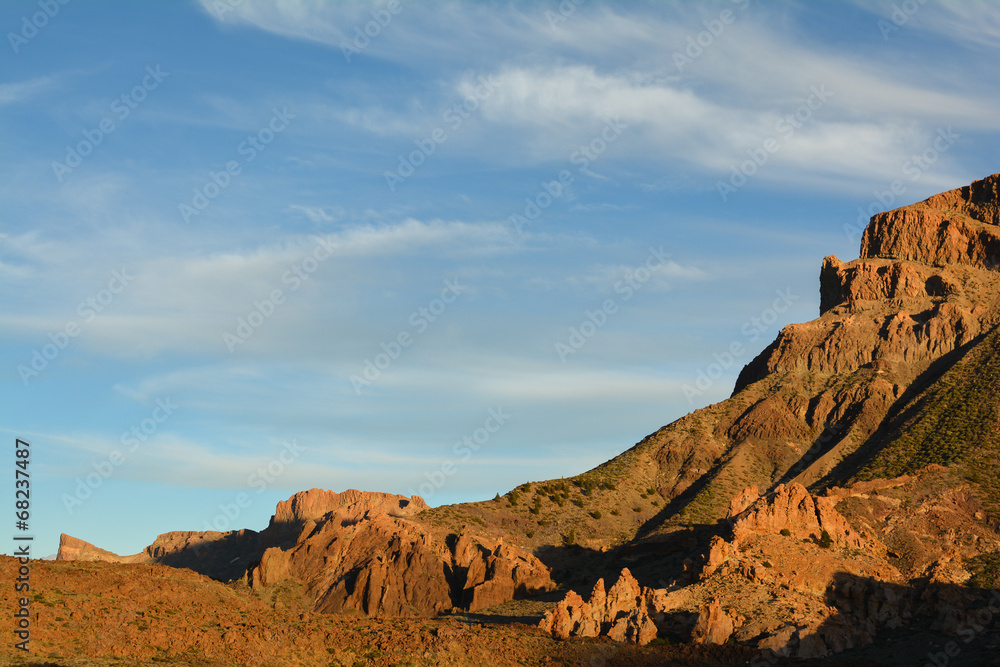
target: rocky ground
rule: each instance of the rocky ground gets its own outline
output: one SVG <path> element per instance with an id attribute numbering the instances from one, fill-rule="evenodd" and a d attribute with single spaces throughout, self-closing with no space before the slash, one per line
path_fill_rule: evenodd
<path id="1" fill-rule="evenodd" d="M 300 586 L 275 586 L 261 596 L 240 585 L 226 585 L 190 571 L 158 565 L 33 561 L 31 575 L 33 583 L 31 657 L 16 655 L 8 641 L 0 650 L 2 664 L 47 665 L 191 665 L 207 667 L 237 665 L 367 666 L 410 665 L 583 665 L 736 664 L 755 655 L 742 647 L 652 646 L 643 648 L 617 644 L 605 639 L 576 642 L 559 642 L 535 627 L 542 608 L 555 603 L 537 603 L 530 609 L 498 609 L 486 614 L 441 615 L 435 618 L 373 619 L 363 615 L 335 615 L 310 612 L 303 603 Z M 15 559 L 4 557 L 0 559 L 0 577 L 12 582 L 17 567 Z M 5 585 L 3 609 L 14 612 L 13 592 Z"/>

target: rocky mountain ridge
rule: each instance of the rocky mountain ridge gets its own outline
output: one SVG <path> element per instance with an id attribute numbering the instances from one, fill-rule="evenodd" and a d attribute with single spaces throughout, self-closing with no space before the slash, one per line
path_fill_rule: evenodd
<path id="1" fill-rule="evenodd" d="M 541 620 L 541 628 L 559 638 L 604 636 L 642 644 L 658 637 L 706 643 L 736 642 L 762 650 L 808 659 L 872 644 L 889 632 L 923 623 L 951 636 L 968 629 L 968 613 L 987 604 L 977 585 L 1000 586 L 1000 271 L 1000 173 L 913 205 L 874 215 L 865 231 L 857 261 L 824 258 L 820 272 L 820 314 L 814 321 L 788 325 L 741 373 L 731 398 L 683 416 L 599 467 L 571 478 L 526 483 L 493 500 L 427 509 L 422 499 L 383 494 L 310 490 L 279 504 L 267 530 L 165 534 L 141 554 L 121 558 L 64 535 L 59 558 L 178 565 L 263 590 L 295 582 L 314 611 L 388 616 L 481 610 L 558 587 L 567 593 Z"/>

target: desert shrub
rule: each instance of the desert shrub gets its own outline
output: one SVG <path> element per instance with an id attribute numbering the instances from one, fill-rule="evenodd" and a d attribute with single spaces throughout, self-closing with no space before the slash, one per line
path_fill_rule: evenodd
<path id="1" fill-rule="evenodd" d="M 602 513 L 598 510 L 597 510 L 590 512 L 590 516 L 595 519 L 599 521 L 602 517 Z"/>
<path id="2" fill-rule="evenodd" d="M 787 537 L 791 536 L 791 532 L 788 528 L 785 528 L 781 529 L 780 534 Z"/>
<path id="3" fill-rule="evenodd" d="M 972 587 L 991 589 L 1000 587 L 1000 551 L 991 553 L 981 554 L 973 558 L 964 561 L 964 567 L 973 575 L 966 584 Z"/>
<path id="4" fill-rule="evenodd" d="M 829 548 L 832 543 L 832 538 L 827 530 L 823 530 L 818 543 L 820 547 L 825 548 Z"/>

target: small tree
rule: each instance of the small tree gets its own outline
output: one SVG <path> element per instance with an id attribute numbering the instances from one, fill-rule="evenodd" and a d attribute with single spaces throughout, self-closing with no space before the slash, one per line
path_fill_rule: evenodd
<path id="1" fill-rule="evenodd" d="M 832 543 L 832 539 L 830 535 L 827 530 L 823 530 L 820 537 L 819 542 L 819 546 L 823 548 L 829 548 Z"/>

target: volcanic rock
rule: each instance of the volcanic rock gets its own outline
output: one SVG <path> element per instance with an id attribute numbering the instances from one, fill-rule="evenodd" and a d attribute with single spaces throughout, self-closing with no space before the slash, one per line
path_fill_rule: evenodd
<path id="1" fill-rule="evenodd" d="M 595 637 L 603 635 L 620 642 L 628 642 L 645 645 L 657 637 L 657 627 L 651 615 L 660 611 L 655 607 L 660 600 L 653 589 L 641 587 L 626 567 L 610 590 L 605 591 L 604 580 L 599 578 L 588 601 L 584 601 L 575 591 L 570 591 L 560 603 L 546 614 L 538 625 L 541 629 L 559 639 L 566 639 L 570 637 Z"/>

